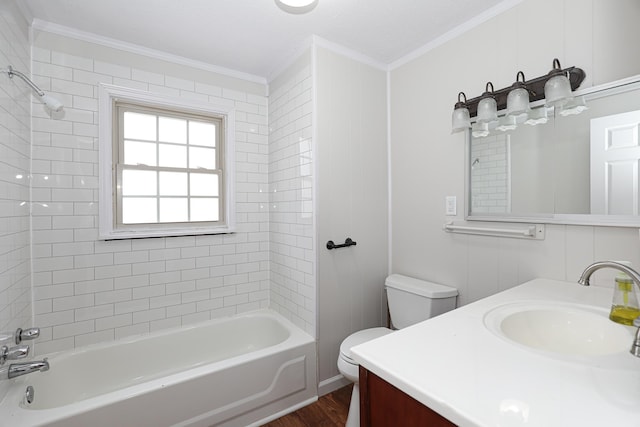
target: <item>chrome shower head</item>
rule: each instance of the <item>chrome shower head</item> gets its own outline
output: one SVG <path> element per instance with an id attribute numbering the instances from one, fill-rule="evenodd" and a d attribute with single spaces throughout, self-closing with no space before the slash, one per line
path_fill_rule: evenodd
<path id="1" fill-rule="evenodd" d="M 53 97 L 44 93 L 39 87 L 24 74 L 16 70 L 10 65 L 5 69 L 0 69 L 0 73 L 6 73 L 9 78 L 14 78 L 12 77 L 17 76 L 27 83 L 38 95 L 45 106 L 52 111 L 57 112 L 61 111 L 63 109 L 63 105 L 60 101 Z"/>

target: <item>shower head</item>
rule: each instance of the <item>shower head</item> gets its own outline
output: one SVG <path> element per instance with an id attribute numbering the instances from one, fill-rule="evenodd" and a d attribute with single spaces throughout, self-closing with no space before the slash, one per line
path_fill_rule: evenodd
<path id="1" fill-rule="evenodd" d="M 41 100 L 46 107 L 55 112 L 60 112 L 63 108 L 63 104 L 57 99 L 49 95 L 44 94 L 40 98 Z"/>
<path id="2" fill-rule="evenodd" d="M 24 74 L 16 70 L 10 65 L 5 69 L 0 69 L 0 73 L 6 73 L 10 79 L 14 77 L 12 76 L 17 76 L 27 83 L 33 90 L 37 93 L 44 105 L 52 111 L 57 112 L 62 111 L 63 105 L 60 101 L 53 97 L 44 93 L 39 87 Z"/>

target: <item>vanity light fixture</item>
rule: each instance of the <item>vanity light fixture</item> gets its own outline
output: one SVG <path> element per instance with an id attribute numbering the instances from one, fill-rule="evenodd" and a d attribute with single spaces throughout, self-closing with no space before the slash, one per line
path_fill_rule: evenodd
<path id="1" fill-rule="evenodd" d="M 482 138 L 488 136 L 490 132 L 489 129 L 489 123 L 474 122 L 472 126 L 472 136 L 476 138 Z"/>
<path id="2" fill-rule="evenodd" d="M 569 101 L 573 98 L 571 85 L 565 71 L 561 69 L 559 60 L 556 57 L 553 62 L 553 69 L 548 74 L 549 78 L 545 83 L 544 87 L 545 101 L 545 105 L 549 107 L 560 107 Z"/>
<path id="3" fill-rule="evenodd" d="M 454 109 L 452 116 L 452 133 L 458 132 L 462 131 L 471 127 L 470 114 L 468 109 L 466 105 L 467 100 L 464 92 L 459 92 L 458 97 L 458 102 L 455 104 Z M 462 97 L 464 101 L 460 98 Z"/>
<path id="4" fill-rule="evenodd" d="M 489 81 L 486 85 L 485 91 L 482 95 L 478 103 L 477 110 L 477 121 L 480 123 L 489 123 L 494 122 L 498 120 L 497 111 L 497 105 L 496 100 L 493 94 L 494 90 L 493 84 Z"/>
<path id="5" fill-rule="evenodd" d="M 535 126 L 540 124 L 544 124 L 548 122 L 548 116 L 547 107 L 543 106 L 532 110 L 524 124 L 526 124 L 531 126 Z"/>
<path id="6" fill-rule="evenodd" d="M 504 132 L 512 130 L 515 130 L 517 127 L 516 117 L 512 115 L 507 115 L 500 117 L 498 124 L 495 129 Z"/>
<path id="7" fill-rule="evenodd" d="M 11 80 L 15 75 L 26 82 L 37 94 L 40 98 L 41 102 L 50 110 L 54 112 L 58 112 L 63 109 L 63 105 L 60 101 L 53 97 L 44 93 L 39 87 L 24 74 L 16 70 L 10 65 L 5 69 L 0 69 L 0 73 L 5 73 Z"/>
<path id="8" fill-rule="evenodd" d="M 576 115 L 588 109 L 588 107 L 583 96 L 578 96 L 580 97 L 575 97 L 562 106 L 562 108 L 558 113 L 562 116 Z"/>
<path id="9" fill-rule="evenodd" d="M 586 75 L 582 69 L 575 67 L 561 68 L 560 62 L 556 57 L 553 61 L 553 68 L 549 73 L 527 81 L 522 70 L 517 73 L 516 81 L 513 85 L 495 91 L 492 82 L 487 83 L 485 92 L 481 96 L 467 100 L 465 95 L 464 104 L 460 99 L 460 93 L 454 108 L 452 132 L 470 128 L 461 120 L 456 117 L 464 113 L 458 109 L 467 108 L 471 122 L 475 117 L 475 122 L 488 125 L 472 127 L 472 136 L 488 135 L 490 129 L 511 130 L 520 123 L 524 123 L 532 125 L 544 123 L 548 120 L 548 108 L 554 108 L 556 113 L 563 116 L 577 114 L 585 110 L 584 99 L 574 99 L 573 93 L 585 79 Z M 506 115 L 515 119 L 504 119 L 498 123 L 497 111 L 505 110 Z M 531 103 L 544 100 L 545 106 L 531 110 Z"/>
<path id="10" fill-rule="evenodd" d="M 319 0 L 275 0 L 275 2 L 278 7 L 286 12 L 294 14 L 302 14 L 307 13 L 314 9 L 317 5 Z"/>
<path id="11" fill-rule="evenodd" d="M 512 86 L 507 96 L 507 116 L 518 117 L 529 114 L 530 109 L 529 92 L 527 89 L 525 82 L 525 77 L 523 71 L 518 71 L 516 81 Z"/>

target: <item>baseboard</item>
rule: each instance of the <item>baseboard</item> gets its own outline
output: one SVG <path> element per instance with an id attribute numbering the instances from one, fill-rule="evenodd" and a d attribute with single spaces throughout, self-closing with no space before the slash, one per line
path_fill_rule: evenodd
<path id="1" fill-rule="evenodd" d="M 352 383 L 340 374 L 331 378 L 321 381 L 318 385 L 318 396 L 322 396 Z"/>

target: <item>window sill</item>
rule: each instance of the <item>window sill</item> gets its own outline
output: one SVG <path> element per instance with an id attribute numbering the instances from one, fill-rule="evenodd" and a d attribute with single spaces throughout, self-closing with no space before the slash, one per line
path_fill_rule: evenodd
<path id="1" fill-rule="evenodd" d="M 219 227 L 188 228 L 170 229 L 146 229 L 124 230 L 110 230 L 100 231 L 98 239 L 102 240 L 136 239 L 140 238 L 173 237 L 183 236 L 204 235 L 227 234 L 235 232 L 234 227 L 228 226 L 223 226 Z"/>

